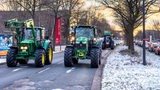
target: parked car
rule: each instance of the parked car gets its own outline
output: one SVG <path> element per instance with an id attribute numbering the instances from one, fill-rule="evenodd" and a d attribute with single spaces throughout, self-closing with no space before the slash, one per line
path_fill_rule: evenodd
<path id="1" fill-rule="evenodd" d="M 160 45 L 159 43 L 156 49 L 155 47 L 155 53 L 156 55 L 160 55 Z"/>
<path id="2" fill-rule="evenodd" d="M 150 44 L 150 43 L 146 41 L 145 44 L 146 49 L 148 49 Z M 142 45 L 143 47 L 143 44 Z"/>
<path id="3" fill-rule="evenodd" d="M 154 52 L 158 45 L 157 43 L 150 43 L 148 49 L 148 51 L 153 52 Z"/>

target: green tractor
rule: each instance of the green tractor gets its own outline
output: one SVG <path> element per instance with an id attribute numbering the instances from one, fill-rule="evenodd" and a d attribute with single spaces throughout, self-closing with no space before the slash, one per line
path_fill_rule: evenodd
<path id="1" fill-rule="evenodd" d="M 15 34 L 14 33 L 14 37 L 17 42 L 15 45 L 11 46 L 7 54 L 6 58 L 6 62 L 8 67 L 16 67 L 17 65 L 17 63 L 22 64 L 27 64 L 29 59 L 34 59 L 36 68 L 37 67 L 42 67 L 47 64 L 48 65 L 52 63 L 53 54 L 53 50 L 51 45 L 51 41 L 49 39 L 45 39 L 45 32 L 43 27 L 38 27 L 34 26 L 34 23 L 32 19 L 31 19 L 24 21 L 17 21 L 17 19 L 14 19 L 10 20 L 4 22 L 6 28 L 10 28 Z"/>
<path id="2" fill-rule="evenodd" d="M 104 31 L 104 38 L 103 42 L 102 49 L 111 48 L 112 51 L 114 48 L 114 39 L 113 41 L 112 36 L 110 32 L 108 31 Z"/>
<path id="3" fill-rule="evenodd" d="M 87 59 L 91 59 L 91 67 L 94 68 L 98 68 L 101 62 L 102 45 L 102 41 L 101 40 L 97 38 L 97 31 L 96 27 L 92 26 L 75 26 L 72 31 L 70 37 L 70 45 L 67 45 L 65 49 L 64 56 L 64 65 L 67 67 L 71 67 L 75 65 L 73 64 L 78 64 L 78 61 L 81 60 Z"/>

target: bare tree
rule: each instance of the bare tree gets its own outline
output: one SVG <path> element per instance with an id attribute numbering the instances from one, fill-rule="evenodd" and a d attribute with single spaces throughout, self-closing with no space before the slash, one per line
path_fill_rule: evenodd
<path id="1" fill-rule="evenodd" d="M 114 14 L 117 20 L 117 22 L 121 27 L 123 30 L 125 34 L 128 47 L 128 48 L 132 53 L 134 50 L 133 37 L 133 33 L 134 29 L 141 25 L 142 21 L 142 0 L 101 0 L 101 3 L 107 7 L 105 8 L 111 8 L 114 12 L 116 14 Z M 145 14 L 150 14 L 154 12 L 150 10 L 150 7 L 158 0 L 146 0 L 145 5 L 146 9 Z"/>
<path id="2" fill-rule="evenodd" d="M 74 9 L 81 1 L 82 0 L 63 0 L 63 7 L 61 7 L 65 10 L 67 10 L 65 18 L 66 17 L 67 18 L 65 22 L 66 22 L 66 26 L 65 31 L 66 29 L 65 33 L 66 31 L 66 36 L 65 34 L 66 38 L 66 44 L 70 43 L 69 42 L 69 38 L 68 40 L 69 36 L 70 22 L 70 21 L 72 14 L 72 13 Z"/>
<path id="3" fill-rule="evenodd" d="M 45 6 L 44 4 L 43 8 L 49 11 L 51 16 L 53 17 L 54 23 L 54 28 L 51 28 L 51 37 L 50 38 L 52 41 L 53 50 L 55 50 L 55 37 L 56 39 L 55 35 L 56 25 L 55 21 L 60 15 L 59 14 L 61 10 L 62 12 L 62 6 L 63 0 L 44 0 Z"/>
<path id="4" fill-rule="evenodd" d="M 14 10 L 19 11 L 27 11 L 34 20 L 35 20 L 35 14 L 37 10 L 38 10 L 40 6 L 44 4 L 44 2 L 43 4 L 41 0 L 5 0 L 10 4 L 11 8 L 14 8 Z"/>
<path id="5" fill-rule="evenodd" d="M 155 39 L 156 38 L 160 38 L 160 21 L 158 20 L 154 20 L 152 21 L 153 23 L 153 29 L 157 31 L 158 32 L 154 34 Z"/>

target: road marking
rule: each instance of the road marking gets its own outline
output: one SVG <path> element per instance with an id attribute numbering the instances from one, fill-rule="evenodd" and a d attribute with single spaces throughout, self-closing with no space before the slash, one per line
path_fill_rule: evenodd
<path id="1" fill-rule="evenodd" d="M 66 71 L 67 74 L 72 72 L 75 68 L 72 68 Z"/>
<path id="2" fill-rule="evenodd" d="M 58 88 L 56 89 L 51 89 L 54 90 L 64 90 L 59 88 Z"/>
<path id="3" fill-rule="evenodd" d="M 23 68 L 17 68 L 19 69 L 15 69 L 11 72 L 15 72 L 21 70 Z"/>
<path id="4" fill-rule="evenodd" d="M 37 73 L 39 73 L 39 74 L 44 72 L 48 70 L 49 69 L 51 68 L 47 68 L 43 70 Z"/>

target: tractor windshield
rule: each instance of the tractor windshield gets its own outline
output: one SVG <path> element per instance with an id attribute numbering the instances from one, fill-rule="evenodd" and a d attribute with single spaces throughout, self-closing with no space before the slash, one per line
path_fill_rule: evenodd
<path id="1" fill-rule="evenodd" d="M 85 37 L 90 38 L 88 39 L 94 38 L 94 32 L 93 28 L 76 28 L 76 35 L 77 39 L 79 37 Z"/>
<path id="2" fill-rule="evenodd" d="M 24 38 L 25 40 L 28 39 L 26 40 L 31 39 L 33 38 L 32 29 L 25 29 L 24 32 Z"/>
<path id="3" fill-rule="evenodd" d="M 32 29 L 28 28 L 29 29 L 25 29 L 24 32 L 25 33 L 24 36 L 24 40 L 28 39 L 26 40 L 30 39 L 33 39 L 34 38 L 32 33 Z M 35 29 L 36 38 L 38 41 L 42 38 L 41 37 L 40 29 L 36 28 Z"/>

